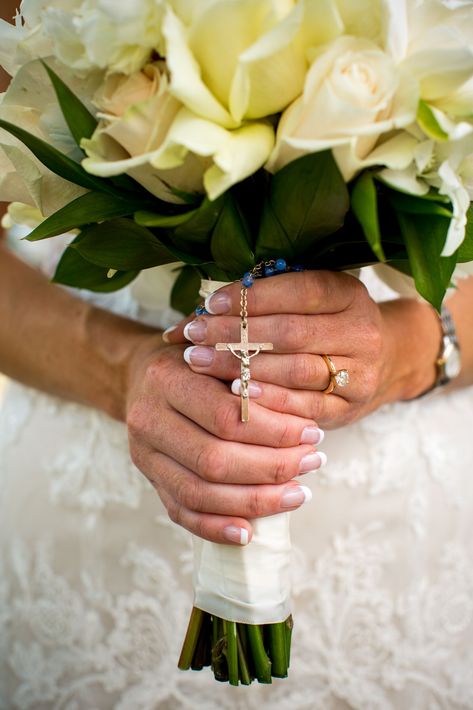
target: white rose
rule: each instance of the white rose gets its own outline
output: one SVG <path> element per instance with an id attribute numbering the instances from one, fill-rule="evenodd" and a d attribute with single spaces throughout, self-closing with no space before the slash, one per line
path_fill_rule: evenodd
<path id="1" fill-rule="evenodd" d="M 49 8 L 44 12 L 43 19 L 45 33 L 52 39 L 56 56 L 67 65 L 73 68 L 89 70 L 96 67 L 110 71 L 131 74 L 140 69 L 149 59 L 153 51 L 162 49 L 161 25 L 163 12 L 163 0 L 136 0 L 131 4 L 126 0 L 84 0 L 81 5 L 72 12 L 68 11 L 67 7 Z"/>
<path id="2" fill-rule="evenodd" d="M 473 2 L 438 0 L 409 0 L 407 4 L 408 30 L 408 40 L 401 64 L 402 68 L 418 80 L 420 96 L 424 103 L 424 115 L 419 115 L 419 125 L 408 129 L 417 142 L 411 163 L 402 170 L 398 165 L 382 172 L 383 178 L 393 186 L 417 194 L 425 194 L 432 186 L 450 199 L 453 209 L 453 215 L 442 254 L 451 255 L 463 241 L 467 217 L 467 211 L 473 198 L 472 170 L 473 158 L 473 122 L 472 118 L 473 90 Z"/>
<path id="3" fill-rule="evenodd" d="M 90 140 L 83 140 L 82 145 L 88 156 L 83 162 L 84 168 L 93 174 L 104 177 L 126 173 L 130 175 L 154 195 L 168 201 L 178 201 L 165 184 L 191 192 L 203 192 L 203 173 L 207 165 L 191 156 L 174 169 L 163 172 L 157 169 L 153 162 L 157 155 L 162 152 L 167 134 L 181 107 L 179 103 L 168 91 L 168 80 L 159 63 L 144 66 L 143 70 L 130 76 L 119 74 L 110 75 L 95 94 L 94 101 L 100 120 L 99 126 Z"/>
<path id="4" fill-rule="evenodd" d="M 473 102 L 473 2 L 442 2 L 438 0 L 409 0 L 408 5 L 408 19 L 409 37 L 405 53 L 402 59 L 402 67 L 418 79 L 420 86 L 420 97 L 431 106 L 440 110 L 452 119 L 471 117 Z"/>
<path id="5" fill-rule="evenodd" d="M 392 150 L 392 143 L 378 142 L 379 137 L 391 131 L 408 125 L 415 120 L 418 100 L 418 84 L 399 69 L 390 57 L 369 40 L 350 37 L 340 37 L 323 49 L 312 65 L 307 75 L 303 95 L 290 106 L 283 115 L 279 126 L 277 147 L 269 163 L 270 169 L 277 170 L 300 155 L 332 148 L 335 158 L 346 181 L 350 180 L 359 169 L 367 164 L 379 163 L 389 165 L 393 159 L 400 168 L 400 163 L 407 167 L 412 158 L 412 139 L 397 141 L 396 150 Z M 372 163 L 368 157 L 375 147 L 377 151 Z"/>
<path id="6" fill-rule="evenodd" d="M 204 174 L 204 187 L 211 200 L 215 199 L 233 185 L 247 178 L 263 166 L 274 145 L 274 130 L 270 124 L 263 122 L 249 122 L 234 130 L 228 130 L 212 122 L 202 118 L 183 108 L 177 116 L 171 127 L 162 150 L 154 158 L 152 162 L 157 167 L 165 169 L 180 166 L 188 155 L 197 155 L 203 158 L 211 158 L 211 164 Z"/>
<path id="7" fill-rule="evenodd" d="M 21 65 L 33 59 L 53 54 L 66 65 L 82 72 L 88 72 L 97 68 L 129 74 L 138 70 L 148 62 L 153 51 L 162 51 L 162 37 L 161 28 L 164 9 L 164 0 L 135 0 L 132 4 L 124 0 L 28 0 L 23 0 L 15 25 L 0 20 L 0 63 L 13 75 Z"/>
<path id="8" fill-rule="evenodd" d="M 191 111 L 226 128 L 236 128 L 245 119 L 258 119 L 281 111 L 301 92 L 307 67 L 305 51 L 310 44 L 330 40 L 342 31 L 338 14 L 331 0 L 238 0 L 217 0 L 196 4 L 191 8 L 184 2 L 184 17 L 179 17 L 169 8 L 163 26 L 166 43 L 166 55 L 172 78 L 170 91 Z"/>
<path id="9" fill-rule="evenodd" d="M 264 121 L 246 123 L 238 128 L 230 130 L 196 115 L 184 107 L 169 93 L 167 76 L 155 64 L 130 77 L 111 75 L 96 94 L 95 101 L 99 109 L 100 124 L 91 140 L 83 140 L 82 145 L 88 156 L 81 164 L 92 174 L 104 177 L 125 173 L 131 175 L 151 193 L 167 201 L 177 201 L 168 186 L 191 192 L 206 192 L 213 200 L 232 185 L 244 179 L 263 166 L 274 145 L 274 128 Z"/>

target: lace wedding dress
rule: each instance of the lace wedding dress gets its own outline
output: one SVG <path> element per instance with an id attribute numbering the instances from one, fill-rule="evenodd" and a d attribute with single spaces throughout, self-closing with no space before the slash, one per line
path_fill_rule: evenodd
<path id="1" fill-rule="evenodd" d="M 188 534 L 170 522 L 155 492 L 128 460 L 126 428 L 95 411 L 11 383 L 0 412 L 0 708 L 37 710 L 272 709 L 308 710 L 350 708 L 365 710 L 425 710 L 473 708 L 473 522 L 472 441 L 473 389 L 389 406 L 353 425 L 327 434 L 323 447 L 330 461 L 323 471 L 303 478 L 313 489 L 314 502 L 292 514 L 294 553 L 294 617 L 293 654 L 289 679 L 265 686 L 235 689 L 215 682 L 209 671 L 179 673 L 176 664 L 192 601 L 190 540 Z M 123 292 L 99 298 L 100 303 L 126 315 L 164 326 L 177 317 L 167 306 L 169 271 L 158 278 L 150 271 Z"/>

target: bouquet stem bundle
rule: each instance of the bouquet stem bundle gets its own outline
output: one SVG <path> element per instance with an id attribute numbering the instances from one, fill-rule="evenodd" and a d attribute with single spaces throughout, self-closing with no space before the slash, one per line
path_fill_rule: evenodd
<path id="1" fill-rule="evenodd" d="M 249 685 L 255 680 L 261 683 L 271 684 L 272 677 L 283 678 L 287 677 L 290 660 L 291 641 L 293 625 L 292 615 L 282 622 L 271 624 L 253 625 L 224 620 L 194 607 L 192 611 L 178 666 L 182 670 L 200 670 L 210 665 L 216 680 L 234 685 Z"/>

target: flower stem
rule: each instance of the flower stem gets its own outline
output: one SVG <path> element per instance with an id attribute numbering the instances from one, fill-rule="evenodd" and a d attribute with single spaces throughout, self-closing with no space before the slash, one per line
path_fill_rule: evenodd
<path id="1" fill-rule="evenodd" d="M 217 617 L 213 617 L 213 640 L 211 654 L 211 666 L 216 680 L 222 682 L 228 682 L 228 676 L 227 664 L 224 653 L 226 648 L 226 640 L 223 634 L 223 621 Z"/>
<path id="2" fill-rule="evenodd" d="M 268 684 L 272 683 L 271 676 L 271 663 L 267 655 L 264 647 L 262 635 L 260 627 L 255 625 L 248 625 L 247 628 L 248 639 L 255 668 L 255 673 L 259 682 Z"/>
<path id="3" fill-rule="evenodd" d="M 287 662 L 287 666 L 289 669 L 290 665 L 291 647 L 293 627 L 294 625 L 292 615 L 290 615 L 285 622 L 286 648 Z"/>
<path id="4" fill-rule="evenodd" d="M 191 670 L 202 670 L 206 666 L 211 666 L 211 624 L 210 615 L 204 612 L 203 619 L 191 665 Z"/>
<path id="5" fill-rule="evenodd" d="M 194 607 L 192 611 L 186 635 L 178 664 L 178 668 L 182 670 L 189 670 L 191 666 L 198 641 L 204 618 L 204 612 Z"/>
<path id="6" fill-rule="evenodd" d="M 272 684 L 272 677 L 287 677 L 289 665 L 291 640 L 293 624 L 291 615 L 283 622 L 273 624 L 253 625 L 224 620 L 194 607 L 192 612 L 178 667 L 183 670 L 201 670 L 205 666 L 210 665 L 217 681 L 228 682 L 232 685 L 250 685 L 255 678 L 261 683 Z"/>
<path id="7" fill-rule="evenodd" d="M 244 628 L 242 624 L 237 624 L 237 643 L 239 666 L 240 678 L 242 685 L 250 685 L 253 679 L 250 674 L 244 645 L 242 639 L 242 632 L 245 632 Z"/>
<path id="8" fill-rule="evenodd" d="M 286 627 L 285 622 L 282 622 L 268 625 L 268 633 L 269 653 L 271 660 L 271 670 L 272 676 L 282 678 L 287 677 L 287 667 L 288 669 L 287 658 Z"/>
<path id="9" fill-rule="evenodd" d="M 226 654 L 228 669 L 229 684 L 239 686 L 238 656 L 236 623 L 229 621 L 223 621 L 224 632 L 226 636 Z"/>

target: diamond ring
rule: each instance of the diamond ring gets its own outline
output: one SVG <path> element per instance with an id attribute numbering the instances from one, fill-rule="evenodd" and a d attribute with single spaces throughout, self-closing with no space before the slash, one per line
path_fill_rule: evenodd
<path id="1" fill-rule="evenodd" d="M 342 388 L 348 385 L 350 380 L 349 373 L 347 369 L 338 370 L 329 355 L 321 355 L 329 371 L 329 384 L 323 391 L 324 394 L 331 394 L 337 385 Z"/>

